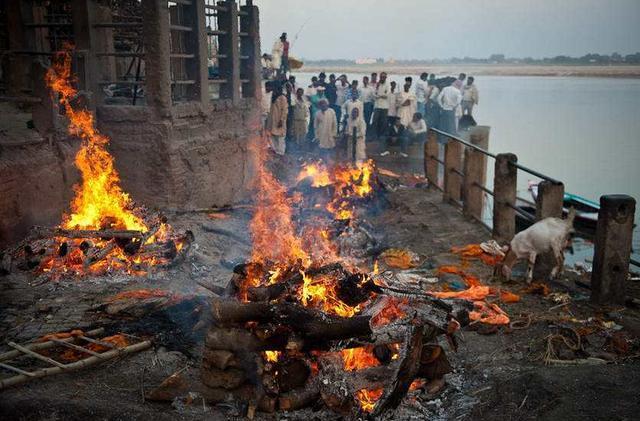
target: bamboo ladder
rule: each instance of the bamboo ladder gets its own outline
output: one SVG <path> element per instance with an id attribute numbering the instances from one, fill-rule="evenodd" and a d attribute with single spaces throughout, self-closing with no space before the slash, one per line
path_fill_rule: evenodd
<path id="1" fill-rule="evenodd" d="M 21 345 L 11 342 L 6 344 L 13 349 L 0 355 L 0 369 L 14 373 L 14 377 L 0 378 L 0 390 L 35 379 L 56 374 L 75 371 L 87 367 L 121 356 L 144 350 L 151 346 L 151 341 L 144 341 L 125 347 L 119 348 L 113 344 L 95 338 L 104 333 L 104 328 L 88 331 L 84 334 L 61 339 L 53 338 L 45 342 Z M 59 346 L 75 350 L 89 356 L 73 363 L 65 364 L 43 355 L 35 351 L 54 348 Z M 46 363 L 51 366 L 28 371 L 8 363 L 13 360 L 25 356 L 31 357 Z M 109 350 L 102 353 L 96 352 L 74 343 L 76 339 L 87 343 L 101 345 Z"/>

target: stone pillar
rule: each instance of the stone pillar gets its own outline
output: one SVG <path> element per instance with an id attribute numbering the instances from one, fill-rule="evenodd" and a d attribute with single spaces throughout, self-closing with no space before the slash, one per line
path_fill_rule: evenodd
<path id="1" fill-rule="evenodd" d="M 591 301 L 597 304 L 624 304 L 626 297 L 626 287 L 632 242 L 633 228 L 636 202 L 632 197 L 625 195 L 605 195 L 600 198 L 600 208 L 597 225 L 591 285 Z"/>
<path id="2" fill-rule="evenodd" d="M 208 103 L 209 99 L 208 88 L 208 59 L 207 36 L 205 9 L 205 0 L 194 0 L 191 6 L 183 6 L 185 22 L 186 25 L 192 27 L 193 31 L 187 35 L 186 43 L 187 51 L 196 55 L 193 59 L 186 59 L 186 67 L 188 76 L 196 81 L 192 87 L 189 96 L 191 100 L 203 103 Z"/>
<path id="3" fill-rule="evenodd" d="M 90 109 L 95 110 L 96 105 L 102 103 L 103 97 L 102 91 L 98 84 L 98 59 L 96 55 L 95 34 L 93 24 L 95 21 L 95 13 L 98 6 L 95 0 L 72 0 L 72 16 L 74 36 L 74 41 L 77 67 L 76 71 L 79 77 L 79 90 L 90 91 L 92 95 L 84 98 L 84 104 Z"/>
<path id="4" fill-rule="evenodd" d="M 171 113 L 172 100 L 171 95 L 170 56 L 169 13 L 167 0 L 142 0 L 143 31 L 145 55 L 145 93 L 147 106 L 153 108 L 157 115 L 163 117 L 169 117 Z"/>
<path id="5" fill-rule="evenodd" d="M 552 182 L 544 180 L 538 184 L 538 195 L 536 201 L 536 219 L 539 220 L 549 217 L 555 217 L 560 218 L 562 217 L 564 193 L 564 184 L 560 182 Z"/>
<path id="6" fill-rule="evenodd" d="M 471 148 L 465 148 L 464 172 L 465 176 L 463 183 L 463 213 L 467 216 L 482 220 L 482 214 L 484 206 L 484 191 L 474 184 L 475 182 L 481 186 L 485 186 L 486 182 L 487 160 L 487 156 L 484 154 Z M 486 126 L 477 126 L 472 129 L 469 137 L 470 143 L 485 150 L 488 149 L 490 127 Z"/>
<path id="7" fill-rule="evenodd" d="M 57 127 L 58 117 L 58 106 L 45 82 L 46 68 L 42 62 L 38 61 L 33 61 L 32 66 L 31 73 L 33 77 L 33 82 L 34 86 L 33 93 L 35 97 L 40 98 L 41 102 L 33 104 L 32 109 L 32 117 L 35 128 L 43 137 L 53 133 Z"/>
<path id="8" fill-rule="evenodd" d="M 516 154 L 506 153 L 497 155 L 495 163 L 494 180 L 493 228 L 493 238 L 499 242 L 509 242 L 514 237 L 516 227 L 515 210 L 508 206 L 507 204 L 515 206 L 517 191 L 517 169 L 514 164 L 518 162 Z"/>
<path id="9" fill-rule="evenodd" d="M 437 135 L 434 131 L 430 130 L 428 131 L 427 140 L 424 146 L 424 160 L 425 176 L 429 182 L 429 186 L 438 186 L 438 167 L 439 163 L 433 159 L 433 157 L 438 158 L 439 149 L 438 148 Z"/>
<path id="10" fill-rule="evenodd" d="M 246 5 L 240 8 L 246 14 L 240 17 L 240 31 L 248 33 L 248 36 L 241 38 L 241 55 L 245 57 L 241 62 L 241 75 L 250 81 L 243 85 L 242 91 L 243 97 L 260 99 L 262 95 L 261 79 L 262 73 L 259 25 L 259 10 L 257 6 Z"/>
<path id="11" fill-rule="evenodd" d="M 237 3 L 231 0 L 217 2 L 217 5 L 225 10 L 217 10 L 218 29 L 223 32 L 218 38 L 219 44 L 219 54 L 223 56 L 219 60 L 219 64 L 220 74 L 223 79 L 226 79 L 226 83 L 222 84 L 220 88 L 220 97 L 223 99 L 228 99 L 232 100 L 233 104 L 238 104 L 240 99 L 240 75 L 239 42 L 239 31 Z"/>
<path id="12" fill-rule="evenodd" d="M 449 139 L 445 146 L 445 152 L 444 191 L 443 200 L 447 202 L 451 201 L 457 204 L 461 199 L 461 195 L 462 177 L 452 170 L 456 170 L 462 172 L 462 146 L 459 142 Z"/>

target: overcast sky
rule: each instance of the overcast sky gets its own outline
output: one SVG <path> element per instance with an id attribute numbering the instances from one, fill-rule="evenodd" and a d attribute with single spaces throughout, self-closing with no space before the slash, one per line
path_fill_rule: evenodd
<path id="1" fill-rule="evenodd" d="M 303 25 L 307 22 L 293 45 L 292 55 L 309 59 L 375 57 L 403 59 L 422 59 L 472 56 L 486 57 L 494 53 L 502 53 L 512 57 L 542 57 L 560 55 L 582 55 L 589 52 L 630 54 L 640 50 L 640 0 L 371 0 L 254 0 L 261 10 L 262 51 L 268 51 L 281 32 L 288 32 L 291 42 Z"/>

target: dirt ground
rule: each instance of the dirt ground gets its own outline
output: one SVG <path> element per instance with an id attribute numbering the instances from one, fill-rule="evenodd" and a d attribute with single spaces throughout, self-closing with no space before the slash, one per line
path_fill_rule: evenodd
<path id="1" fill-rule="evenodd" d="M 53 376 L 0 391 L 0 420 L 153 420 L 239 419 L 240 409 L 231 404 L 210 406 L 201 402 L 164 404 L 149 402 L 144 395 L 172 373 L 187 367 L 197 370 L 201 353 L 203 328 L 207 324 L 206 301 L 211 294 L 197 283 L 225 285 L 231 275 L 231 269 L 250 254 L 247 224 L 251 217 L 250 208 L 239 208 L 214 218 L 205 213 L 167 215 L 174 228 L 192 230 L 197 240 L 186 261 L 176 268 L 143 277 L 120 276 L 47 282 L 23 273 L 0 277 L 0 352 L 5 351 L 8 340 L 23 343 L 53 332 L 104 327 L 108 333 L 123 332 L 154 341 L 151 349 L 78 372 Z M 455 370 L 446 377 L 447 387 L 434 397 L 421 390 L 413 391 L 390 419 L 485 419 L 489 420 L 542 419 L 635 420 L 640 409 L 640 370 L 638 340 L 640 333 L 640 311 L 628 307 L 597 309 L 589 304 L 589 290 L 582 286 L 589 276 L 568 269 L 563 277 L 550 283 L 547 296 L 525 291 L 526 285 L 518 279 L 505 285 L 492 278 L 493 268 L 477 260 L 466 261 L 465 271 L 479 277 L 482 283 L 518 294 L 521 302 L 500 305 L 510 316 L 513 325 L 495 328 L 475 324 L 460 331 L 460 347 L 455 353 L 444 346 Z M 421 255 L 427 268 L 462 263 L 450 248 L 488 240 L 491 235 L 481 226 L 464 218 L 456 208 L 443 203 L 439 192 L 426 186 L 425 180 L 407 176 L 420 170 L 420 159 L 405 160 L 393 155 L 378 159 L 378 166 L 402 173 L 401 179 L 381 176 L 390 206 L 369 220 L 385 247 L 405 247 Z M 101 304 L 120 291 L 153 287 L 184 296 L 182 304 L 145 311 L 138 315 L 106 314 Z M 266 420 L 327 420 L 340 418 L 326 410 L 309 410 L 257 416 Z M 560 339 L 550 341 L 557 358 L 545 359 L 551 334 L 563 335 L 569 346 Z M 434 289 L 459 282 L 455 275 L 443 275 Z M 638 281 L 631 281 L 631 293 L 640 297 Z M 295 157 L 277 167 L 295 167 Z M 574 333 L 580 334 L 580 344 L 573 351 L 569 345 L 576 345 Z"/>

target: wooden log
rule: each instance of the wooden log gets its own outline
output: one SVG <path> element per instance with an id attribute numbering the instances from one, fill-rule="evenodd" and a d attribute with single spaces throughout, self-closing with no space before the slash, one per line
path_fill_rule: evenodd
<path id="1" fill-rule="evenodd" d="M 246 371 L 236 368 L 228 368 L 224 370 L 213 368 L 201 369 L 201 380 L 206 386 L 214 388 L 235 389 L 242 385 L 247 379 Z"/>
<path id="2" fill-rule="evenodd" d="M 299 285 L 303 283 L 303 276 L 297 270 L 292 276 L 282 282 L 276 284 L 260 287 L 248 288 L 248 297 L 250 301 L 270 301 L 278 298 L 286 292 L 291 290 Z M 339 263 L 333 263 L 322 267 L 308 269 L 305 273 L 308 276 L 312 276 L 326 274 L 336 271 L 342 271 L 344 275 L 343 266 Z"/>
<path id="3" fill-rule="evenodd" d="M 223 350 L 215 350 L 206 348 L 203 353 L 203 358 L 202 365 L 208 368 L 212 367 L 217 369 L 224 370 L 230 367 L 239 367 L 240 364 L 235 354 L 229 351 Z"/>
<path id="4" fill-rule="evenodd" d="M 282 350 L 286 347 L 287 341 L 287 335 L 278 334 L 264 339 L 259 338 L 254 334 L 245 329 L 237 328 L 213 328 L 208 331 L 205 341 L 205 345 L 208 349 L 215 350 L 242 351 Z"/>
<path id="5" fill-rule="evenodd" d="M 49 341 L 39 342 L 23 345 L 24 347 L 34 351 L 49 349 L 58 346 L 57 342 Z M 23 354 L 19 351 L 15 350 L 0 354 L 0 361 L 4 361 L 11 360 Z M 92 330 L 85 333 L 86 336 L 96 336 L 100 335 L 104 333 L 104 328 L 97 328 L 99 329 Z M 69 337 L 60 339 L 60 341 L 68 342 L 72 342 L 77 340 L 77 336 L 71 336 Z"/>
<path id="6" fill-rule="evenodd" d="M 117 244 L 114 240 L 109 241 L 103 248 L 90 255 L 86 256 L 83 262 L 83 266 L 86 270 L 93 265 L 103 260 L 107 256 L 116 248 Z"/>
<path id="7" fill-rule="evenodd" d="M 306 383 L 311 373 L 308 365 L 302 359 L 289 359 L 275 365 L 276 376 L 275 376 L 279 392 L 284 393 L 289 392 L 302 386 Z"/>
<path id="8" fill-rule="evenodd" d="M 397 408 L 407 393 L 411 384 L 417 375 L 420 365 L 420 359 L 422 354 L 423 338 L 423 327 L 419 326 L 412 326 L 411 330 L 406 334 L 405 345 L 401 352 L 400 361 L 398 369 L 389 388 L 385 388 L 383 395 L 376 405 L 373 414 L 374 418 L 379 417 L 386 412 Z M 435 335 L 435 329 L 433 329 L 430 335 Z"/>
<path id="9" fill-rule="evenodd" d="M 75 238 L 85 238 L 89 239 L 93 238 L 110 239 L 127 239 L 142 238 L 144 234 L 140 231 L 134 230 L 73 230 L 58 228 L 34 227 L 30 234 L 31 239 L 56 237 Z"/>
<path id="10" fill-rule="evenodd" d="M 554 182 L 543 180 L 538 185 L 538 194 L 536 200 L 536 220 L 541 220 L 548 217 L 552 217 L 561 218 L 563 213 L 564 188 L 564 184 L 560 182 Z"/>
<path id="11" fill-rule="evenodd" d="M 280 410 L 289 411 L 300 409 L 311 405 L 316 402 L 320 395 L 319 388 L 316 382 L 312 381 L 303 387 L 293 390 L 289 392 L 280 394 L 278 398 L 278 406 Z"/>
<path id="12" fill-rule="evenodd" d="M 277 304 L 259 303 L 242 303 L 233 299 L 222 299 L 214 297 L 212 301 L 212 313 L 215 321 L 223 325 L 231 323 L 243 323 L 248 321 L 271 322 L 290 327 L 306 338 L 328 340 L 342 339 L 371 336 L 372 332 L 369 324 L 370 316 L 356 316 L 349 318 L 344 318 L 328 315 L 316 310 L 304 307 L 294 303 L 281 303 Z"/>

